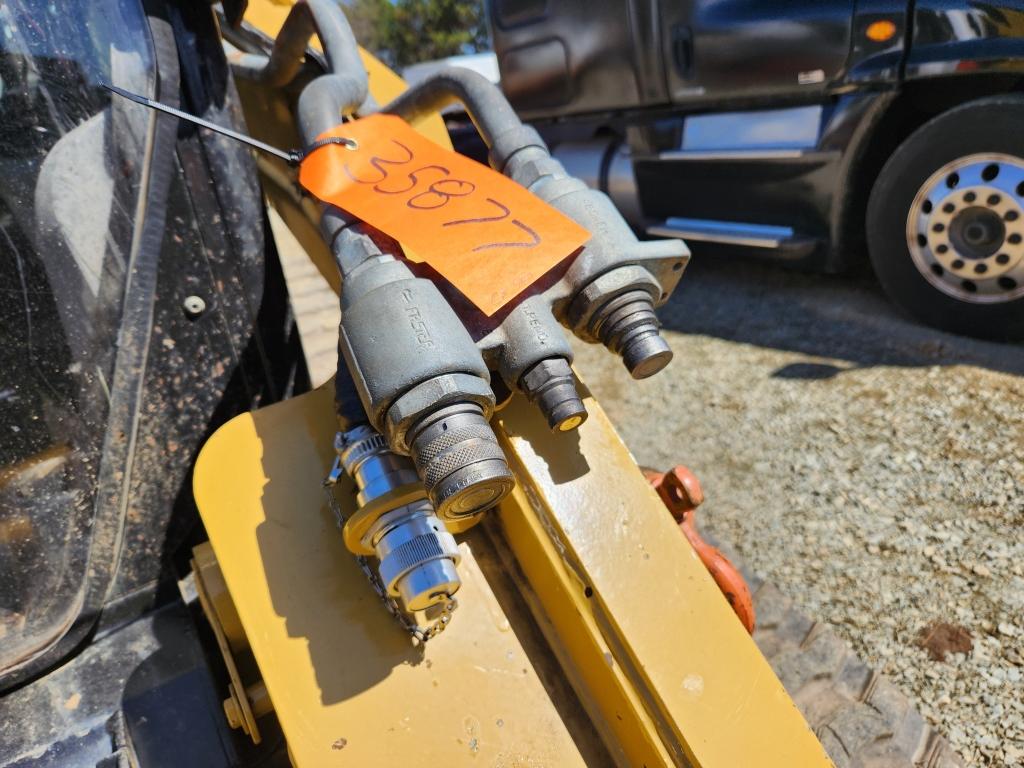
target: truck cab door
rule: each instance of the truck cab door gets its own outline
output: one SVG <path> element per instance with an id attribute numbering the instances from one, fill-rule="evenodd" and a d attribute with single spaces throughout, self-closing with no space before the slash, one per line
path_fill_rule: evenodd
<path id="1" fill-rule="evenodd" d="M 674 103 L 700 105 L 738 100 L 753 102 L 791 96 L 797 99 L 823 92 L 829 84 L 843 74 L 850 49 L 850 33 L 854 7 L 854 0 L 670 0 L 662 4 L 662 46 L 670 98 Z"/>

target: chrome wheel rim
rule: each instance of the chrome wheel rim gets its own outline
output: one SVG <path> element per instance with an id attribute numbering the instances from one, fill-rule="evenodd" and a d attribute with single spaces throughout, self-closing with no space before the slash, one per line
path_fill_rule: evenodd
<path id="1" fill-rule="evenodd" d="M 924 183 L 915 197 L 907 217 L 906 239 L 914 264 L 927 281 L 939 290 L 961 301 L 976 304 L 993 304 L 1011 301 L 1024 295 L 1024 159 L 1006 154 L 986 153 L 965 156 L 943 166 Z"/>

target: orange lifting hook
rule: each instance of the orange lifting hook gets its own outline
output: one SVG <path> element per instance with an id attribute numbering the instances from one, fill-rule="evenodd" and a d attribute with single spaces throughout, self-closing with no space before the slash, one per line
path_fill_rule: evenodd
<path id="1" fill-rule="evenodd" d="M 703 540 L 696 528 L 695 517 L 696 509 L 704 500 L 703 492 L 695 475 L 686 467 L 679 465 L 664 473 L 644 468 L 644 475 L 678 523 L 681 530 L 713 578 L 747 631 L 753 634 L 755 623 L 755 614 L 750 591 L 743 577 L 734 565 L 720 551 Z"/>

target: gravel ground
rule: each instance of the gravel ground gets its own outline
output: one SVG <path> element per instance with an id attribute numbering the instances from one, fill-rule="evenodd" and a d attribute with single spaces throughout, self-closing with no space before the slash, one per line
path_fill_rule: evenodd
<path id="1" fill-rule="evenodd" d="M 617 361 L 598 347 L 578 344 L 577 369 L 612 417 L 640 464 L 663 468 L 685 462 L 701 479 L 708 499 L 698 520 L 711 535 L 731 543 L 745 561 L 793 598 L 809 615 L 832 623 L 864 660 L 896 681 L 970 765 L 1024 766 L 1024 376 L 1024 347 L 977 342 L 921 328 L 898 315 L 871 280 L 800 274 L 757 262 L 695 258 L 672 302 L 660 312 L 677 357 L 668 369 L 652 379 L 634 384 Z M 934 661 L 915 641 L 935 621 L 966 628 L 973 650 Z"/>

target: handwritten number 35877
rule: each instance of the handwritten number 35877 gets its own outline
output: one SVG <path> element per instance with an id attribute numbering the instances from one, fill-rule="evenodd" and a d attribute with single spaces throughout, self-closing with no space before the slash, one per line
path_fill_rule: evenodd
<path id="1" fill-rule="evenodd" d="M 407 155 L 400 159 L 389 159 L 376 155 L 368 162 L 379 174 L 378 178 L 368 179 L 356 177 L 347 164 L 343 168 L 350 179 L 361 184 L 372 185 L 373 191 L 387 195 L 397 195 L 414 191 L 422 180 L 433 175 L 442 177 L 431 182 L 426 189 L 410 197 L 406 202 L 406 207 L 417 210 L 430 210 L 442 208 L 453 198 L 467 197 L 477 189 L 472 182 L 451 178 L 449 169 L 439 165 L 427 165 L 406 173 L 404 185 L 384 184 L 395 180 L 385 166 L 401 166 L 413 161 L 413 152 L 399 141 L 392 139 L 393 143 Z M 508 222 L 527 236 L 528 240 L 486 243 L 472 248 L 473 252 L 497 248 L 516 247 L 533 248 L 542 241 L 537 232 L 515 217 Z M 498 212 L 494 215 L 460 219 L 443 222 L 441 226 L 450 227 L 477 224 L 493 224 L 510 218 L 511 212 L 507 206 L 492 198 L 486 196 L 485 201 Z"/>

